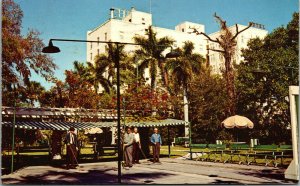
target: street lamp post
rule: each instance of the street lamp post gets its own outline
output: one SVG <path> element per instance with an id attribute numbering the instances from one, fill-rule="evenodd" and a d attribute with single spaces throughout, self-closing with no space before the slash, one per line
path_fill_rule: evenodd
<path id="1" fill-rule="evenodd" d="M 12 150 L 11 165 L 11 173 L 13 173 L 14 169 L 14 159 L 15 143 L 15 133 L 16 117 L 16 89 L 15 84 L 13 84 L 14 92 L 14 105 L 13 120 L 12 136 Z"/>
<path id="2" fill-rule="evenodd" d="M 117 70 L 117 121 L 117 133 L 118 142 L 117 140 L 118 152 L 118 183 L 121 183 L 121 165 L 122 157 L 120 151 L 121 153 L 121 140 L 120 142 L 121 136 L 121 119 L 120 92 L 120 57 L 118 54 L 115 61 L 115 66 Z M 122 42 L 102 41 L 84 40 L 64 39 L 51 39 L 49 40 L 49 44 L 48 46 L 43 48 L 42 52 L 45 53 L 57 53 L 61 51 L 58 47 L 54 46 L 52 41 L 73 42 L 80 42 L 99 43 L 112 44 L 116 44 L 117 50 L 119 55 L 119 45 L 137 45 L 141 46 L 143 44 L 131 43 Z M 166 47 L 171 47 L 171 52 L 170 52 L 166 54 L 166 58 L 175 58 L 179 56 L 178 52 L 173 51 L 172 46 L 168 46 Z M 162 45 L 165 46 L 167 45 Z"/>

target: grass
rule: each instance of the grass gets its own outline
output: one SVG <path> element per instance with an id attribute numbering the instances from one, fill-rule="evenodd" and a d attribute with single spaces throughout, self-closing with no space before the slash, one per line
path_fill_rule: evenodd
<path id="1" fill-rule="evenodd" d="M 16 170 L 25 166 L 44 165 L 50 165 L 54 162 L 49 161 L 49 154 L 47 149 L 40 149 L 40 151 L 36 150 L 33 151 L 31 150 L 24 152 L 20 152 L 18 160 L 15 152 L 15 164 Z M 81 149 L 80 159 L 80 163 L 100 162 L 105 161 L 116 161 L 117 157 L 114 150 L 105 150 L 105 155 L 95 158 L 92 146 L 87 146 Z M 11 160 L 11 152 L 6 151 L 2 151 L 2 173 L 4 174 L 9 173 L 10 164 Z M 175 158 L 183 156 L 189 153 L 190 149 L 182 146 L 175 146 L 170 148 L 171 152 L 170 157 Z M 168 157 L 168 146 L 162 146 L 160 151 L 161 157 Z M 63 160 L 55 160 L 55 164 L 61 165 L 65 162 L 64 155 L 66 154 L 66 150 L 64 147 L 63 152 Z M 287 167 L 292 160 L 292 158 L 283 158 L 283 167 Z M 264 158 L 260 158 L 256 159 L 256 164 L 262 165 L 266 164 Z M 209 152 L 209 149 L 192 149 L 192 152 L 198 152 L 202 151 L 205 152 Z M 225 153 L 222 157 L 222 161 L 230 157 L 229 153 Z M 233 162 L 236 163 L 239 161 L 237 154 L 233 158 Z M 245 155 L 241 155 L 241 161 L 245 162 L 246 159 Z M 245 154 L 248 152 L 245 150 L 241 150 L 239 154 Z M 216 159 L 219 160 L 221 159 L 221 155 L 217 153 Z M 215 157 L 212 154 L 210 161 L 213 161 Z M 277 162 L 280 163 L 282 159 L 278 159 Z M 150 154 L 152 154 L 152 148 L 150 148 Z M 207 158 L 207 154 L 203 156 Z M 272 163 L 269 165 L 273 165 Z M 250 159 L 253 160 L 253 158 Z"/>

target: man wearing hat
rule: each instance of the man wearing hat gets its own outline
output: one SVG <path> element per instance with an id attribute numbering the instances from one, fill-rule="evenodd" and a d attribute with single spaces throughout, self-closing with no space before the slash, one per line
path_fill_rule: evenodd
<path id="1" fill-rule="evenodd" d="M 78 162 L 77 160 L 77 156 L 78 144 L 77 137 L 74 131 L 75 131 L 74 127 L 70 127 L 69 132 L 67 134 L 64 142 L 65 142 L 67 146 L 66 163 L 66 167 L 67 169 L 71 168 L 75 168 Z"/>

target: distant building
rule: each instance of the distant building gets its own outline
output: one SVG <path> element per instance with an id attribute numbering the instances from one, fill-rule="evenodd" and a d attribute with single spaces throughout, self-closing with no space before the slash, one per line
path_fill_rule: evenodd
<path id="1" fill-rule="evenodd" d="M 209 49 L 218 47 L 215 43 L 209 42 L 205 36 L 193 33 L 191 28 L 195 28 L 200 32 L 205 32 L 205 26 L 201 24 L 189 22 L 184 22 L 176 25 L 174 30 L 153 26 L 152 18 L 152 14 L 144 12 L 138 11 L 133 8 L 130 11 L 117 8 L 110 8 L 110 18 L 102 24 L 92 30 L 87 32 L 87 40 L 102 41 L 125 42 L 132 43 L 134 42 L 133 38 L 136 36 L 145 36 L 146 30 L 152 25 L 153 30 L 157 33 L 157 37 L 159 38 L 167 36 L 174 40 L 173 48 L 182 47 L 185 41 L 190 41 L 194 43 L 194 52 L 201 54 L 204 58 L 209 53 L 210 63 L 215 73 L 220 73 L 220 68 L 224 62 L 223 61 L 219 53 L 207 50 L 207 44 Z M 241 55 L 241 49 L 247 46 L 249 39 L 257 37 L 262 38 L 267 35 L 267 31 L 258 27 L 252 27 L 238 36 L 237 39 L 237 43 L 235 59 L 238 64 L 242 60 Z M 87 61 L 92 62 L 97 54 L 105 53 L 105 45 L 96 43 L 87 43 Z M 137 49 L 140 46 L 126 45 L 125 47 L 125 51 L 130 53 Z M 149 71 L 147 68 L 144 75 L 148 83 L 150 82 Z M 208 35 L 213 38 L 214 38 L 219 36 L 219 32 Z M 238 25 L 240 29 L 244 29 L 245 25 Z M 230 29 L 236 29 L 233 25 Z M 167 49 L 165 53 L 165 54 L 171 50 Z"/>
<path id="2" fill-rule="evenodd" d="M 146 31 L 152 24 L 152 14 L 147 13 L 138 11 L 133 8 L 129 11 L 120 9 L 112 8 L 110 18 L 105 22 L 94 29 L 87 32 L 87 40 L 104 41 L 125 42 L 132 43 L 134 42 L 133 38 L 136 36 L 145 36 Z M 157 33 L 157 37 L 159 38 L 167 36 L 170 38 L 175 40 L 173 47 L 174 48 L 182 47 L 185 41 L 189 41 L 193 42 L 195 47 L 194 51 L 203 55 L 204 57 L 206 54 L 206 41 L 204 36 L 193 33 L 188 33 L 192 30 L 188 28 L 191 27 L 196 28 L 202 32 L 206 31 L 204 25 L 195 23 L 187 22 L 183 22 L 175 27 L 175 30 L 152 26 L 152 29 Z M 87 43 L 87 61 L 93 61 L 96 55 L 100 54 L 105 52 L 105 45 L 96 43 Z M 130 53 L 140 47 L 138 46 L 126 45 L 124 50 Z M 144 76 L 150 83 L 149 73 L 148 69 L 146 69 Z M 165 53 L 165 54 L 171 50 L 167 49 Z"/>

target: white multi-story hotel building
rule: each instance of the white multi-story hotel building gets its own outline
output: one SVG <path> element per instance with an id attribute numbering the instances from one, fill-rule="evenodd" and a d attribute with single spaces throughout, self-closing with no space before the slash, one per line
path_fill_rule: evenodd
<path id="1" fill-rule="evenodd" d="M 267 30 L 265 30 L 263 25 L 259 24 L 253 23 L 253 26 L 252 26 L 238 35 L 236 39 L 237 45 L 236 43 L 236 48 L 232 61 L 237 64 L 238 64 L 243 60 L 242 53 L 241 49 L 246 48 L 247 48 L 247 44 L 249 40 L 257 37 L 261 39 L 265 37 L 268 33 Z M 221 69 L 225 69 L 224 58 L 220 52 L 212 51 L 214 50 L 210 50 L 208 51 L 207 51 L 209 55 L 209 61 L 210 65 L 212 68 L 213 72 L 217 73 L 221 73 Z M 217 49 L 222 50 L 220 47 L 218 43 L 213 42 L 209 41 L 208 48 L 209 49 Z M 210 38 L 215 39 L 219 37 L 221 33 L 220 31 L 208 35 Z M 234 35 L 236 32 L 236 26 L 234 25 L 228 28 Z M 237 26 L 239 31 L 247 27 L 248 26 L 238 24 Z"/>
<path id="2" fill-rule="evenodd" d="M 119 9 L 111 9 L 111 14 L 109 19 L 105 22 L 99 26 L 92 30 L 87 32 L 87 40 L 102 41 L 124 42 L 129 43 L 134 43 L 134 36 L 146 36 L 146 32 L 150 25 L 152 27 L 153 31 L 157 33 L 157 38 L 161 38 L 167 36 L 175 41 L 172 48 L 182 47 L 185 41 L 189 41 L 193 42 L 195 47 L 194 51 L 204 56 L 206 55 L 206 41 L 204 35 L 197 35 L 194 33 L 188 33 L 192 31 L 189 27 L 195 28 L 202 32 L 206 31 L 204 25 L 195 23 L 188 22 L 184 22 L 176 26 L 174 30 L 170 29 L 163 28 L 152 25 L 152 14 L 147 13 L 138 11 L 133 8 L 129 11 Z M 100 54 L 105 52 L 105 45 L 96 43 L 87 43 L 87 61 L 93 61 L 96 55 Z M 139 47 L 134 45 L 125 45 L 125 51 L 130 53 Z M 147 68 L 144 75 L 145 79 L 149 78 L 149 73 Z M 169 52 L 170 48 L 165 50 L 165 54 Z"/>
<path id="3" fill-rule="evenodd" d="M 133 37 L 138 36 L 146 36 L 146 31 L 151 25 L 153 30 L 157 33 L 157 37 L 159 38 L 167 36 L 175 41 L 172 48 L 182 47 L 185 41 L 190 41 L 194 43 L 194 52 L 201 54 L 204 58 L 209 53 L 210 63 L 215 73 L 219 73 L 224 61 L 219 53 L 209 50 L 208 52 L 207 48 L 216 48 L 218 47 L 216 43 L 209 42 L 205 36 L 194 33 L 192 28 L 196 29 L 200 32 L 205 32 L 205 26 L 201 24 L 186 21 L 175 26 L 175 29 L 169 29 L 153 26 L 152 18 L 152 14 L 144 12 L 138 11 L 133 8 L 129 11 L 116 8 L 110 8 L 110 18 L 102 24 L 92 30 L 87 32 L 87 40 L 102 41 L 124 42 L 129 43 L 134 43 Z M 266 36 L 267 32 L 261 25 L 250 28 L 242 33 L 237 37 L 237 43 L 235 56 L 234 60 L 238 63 L 242 60 L 241 55 L 241 49 L 247 47 L 247 43 L 249 39 L 257 37 L 262 38 Z M 105 53 L 105 45 L 98 43 L 87 43 L 87 61 L 92 62 L 97 54 Z M 130 53 L 139 47 L 134 45 L 125 45 L 125 51 Z M 210 38 L 215 38 L 219 36 L 220 32 L 209 34 Z M 146 69 L 144 77 L 150 79 L 148 70 Z M 242 25 L 238 25 L 240 30 L 247 26 Z M 235 25 L 229 28 L 231 29 L 235 29 Z M 170 52 L 168 50 L 164 53 Z"/>

